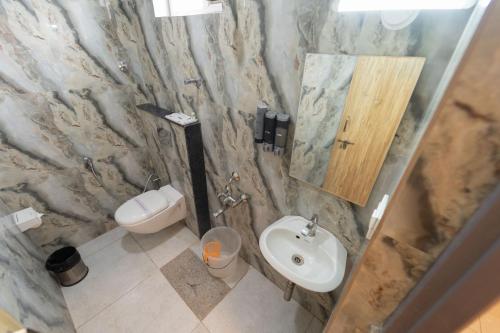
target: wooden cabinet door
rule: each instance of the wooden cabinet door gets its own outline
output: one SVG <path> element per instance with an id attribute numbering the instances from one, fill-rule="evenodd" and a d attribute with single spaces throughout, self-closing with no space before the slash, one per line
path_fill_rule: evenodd
<path id="1" fill-rule="evenodd" d="M 323 186 L 324 190 L 358 205 L 365 206 L 381 168 L 424 65 L 425 58 L 411 57 L 382 57 L 360 56 L 357 62 L 343 114 L 332 151 L 326 176 Z"/>

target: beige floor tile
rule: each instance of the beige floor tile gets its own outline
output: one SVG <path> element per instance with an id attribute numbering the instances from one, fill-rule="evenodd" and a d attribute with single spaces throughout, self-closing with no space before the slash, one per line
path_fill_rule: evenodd
<path id="1" fill-rule="evenodd" d="M 208 272 L 203 262 L 188 248 L 181 254 L 162 268 L 161 271 L 173 287 L 199 319 L 203 319 L 227 294 L 231 289 L 221 280 L 211 276 Z"/>
<path id="2" fill-rule="evenodd" d="M 308 326 L 311 321 L 312 315 L 293 300 L 289 302 L 283 301 L 283 292 L 261 274 L 251 267 L 245 276 L 231 292 L 212 311 L 202 322 L 212 333 L 231 333 L 235 332 L 242 333 L 281 333 L 305 332 Z"/>
<path id="3" fill-rule="evenodd" d="M 190 333 L 210 333 L 206 327 L 201 323 Z"/>
<path id="4" fill-rule="evenodd" d="M 249 268 L 249 265 L 240 257 L 239 257 L 235 260 L 238 260 L 235 274 L 232 275 L 226 278 L 221 279 L 231 288 L 234 288 L 242 279 L 248 272 Z"/>
<path id="5" fill-rule="evenodd" d="M 85 262 L 89 268 L 89 273 L 83 281 L 73 287 L 62 288 L 63 294 L 76 327 L 78 327 L 100 312 L 106 307 L 114 302 L 152 274 L 157 269 L 150 259 L 142 250 L 134 239 L 129 234 L 85 259 Z"/>
<path id="6" fill-rule="evenodd" d="M 230 288 L 234 288 L 243 277 L 247 274 L 249 267 L 249 266 L 240 256 L 236 259 L 238 260 L 237 267 L 235 274 L 228 277 L 222 279 Z M 196 254 L 198 258 L 202 259 L 202 256 L 201 243 L 199 242 L 198 242 L 190 247 L 190 249 Z"/>
<path id="7" fill-rule="evenodd" d="M 162 267 L 192 245 L 199 241 L 197 237 L 182 223 L 178 223 L 153 234 L 132 234 L 137 241 L 147 254 L 151 258 L 158 268 Z"/>
<path id="8" fill-rule="evenodd" d="M 77 330 L 80 333 L 98 333 L 102 332 L 111 333 L 131 333 L 154 332 L 191 333 L 200 323 L 196 317 L 187 306 L 164 277 L 157 271 L 116 302 L 90 321 Z"/>
<path id="9" fill-rule="evenodd" d="M 116 227 L 116 228 L 88 242 L 78 247 L 78 250 L 82 257 L 83 258 L 88 257 L 97 252 L 101 250 L 107 246 L 122 238 L 128 234 L 127 230 L 121 227 Z"/>

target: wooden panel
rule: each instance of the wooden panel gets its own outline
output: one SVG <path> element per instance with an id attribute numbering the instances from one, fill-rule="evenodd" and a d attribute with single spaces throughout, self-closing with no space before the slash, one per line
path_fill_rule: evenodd
<path id="1" fill-rule="evenodd" d="M 341 124 L 338 130 L 335 144 L 332 148 L 327 174 L 323 185 L 323 189 L 344 199 L 362 206 L 366 204 L 386 156 L 424 65 L 425 59 L 416 57 L 382 57 L 360 56 L 357 62 L 346 103 Z"/>

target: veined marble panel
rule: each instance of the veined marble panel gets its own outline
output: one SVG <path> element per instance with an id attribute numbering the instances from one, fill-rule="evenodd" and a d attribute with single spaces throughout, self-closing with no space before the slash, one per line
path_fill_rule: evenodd
<path id="1" fill-rule="evenodd" d="M 331 157 L 332 149 L 343 112 L 358 57 L 354 56 L 334 55 L 308 54 L 305 62 L 300 101 L 296 125 L 290 165 L 290 176 L 311 184 L 322 189 Z"/>
<path id="2" fill-rule="evenodd" d="M 168 93 L 144 35 L 145 31 L 135 3 L 130 1 L 110 1 L 109 10 L 98 1 L 17 1 L 1 0 L 0 5 L 0 162 L 2 169 L 0 177 L 0 197 L 4 199 L 11 210 L 32 206 L 45 214 L 43 227 L 28 233 L 47 252 L 66 244 L 79 245 L 114 227 L 113 212 L 123 202 L 141 191 L 147 177 L 152 172 L 161 173 L 165 163 L 155 152 L 159 150 L 153 134 L 143 131 L 142 116 L 136 113 L 135 104 L 147 102 L 165 103 Z M 93 158 L 99 180 L 83 167 L 83 155 Z M 127 67 L 119 70 L 122 63 Z"/>
<path id="3" fill-rule="evenodd" d="M 31 240 L 18 229 L 11 215 L 4 216 L 8 210 L 0 200 L 0 308 L 4 309 L 24 326 L 42 332 L 49 332 L 66 333 L 75 332 L 75 330 L 59 286 L 44 268 L 44 258 L 39 248 L 34 245 Z"/>
<path id="4" fill-rule="evenodd" d="M 154 169 L 148 152 L 143 148 L 146 144 L 141 121 L 137 114 L 133 97 L 126 88 L 94 88 L 66 91 L 65 103 L 56 94 L 28 94 L 5 88 L 0 91 L 0 165 L 2 169 L 0 176 L 0 197 L 13 211 L 31 206 L 45 214 L 41 228 L 29 231 L 29 235 L 47 251 L 66 244 L 79 245 L 114 227 L 113 214 L 119 205 L 140 192 L 147 176 Z M 93 158 L 97 180 L 83 162 L 84 155 Z"/>
<path id="5" fill-rule="evenodd" d="M 217 210 L 221 207 L 216 195 L 224 186 L 232 171 L 237 170 L 242 178 L 236 185 L 240 192 L 249 194 L 250 198 L 248 203 L 229 210 L 221 217 L 212 221 L 216 225 L 228 225 L 236 229 L 242 237 L 242 245 L 241 256 L 283 289 L 287 281 L 270 267 L 262 256 L 258 243 L 259 236 L 266 227 L 284 215 L 300 215 L 308 217 L 316 212 L 322 217 L 321 225 L 335 234 L 344 245 L 352 258 L 357 254 L 361 245 L 361 241 L 350 205 L 340 201 L 331 200 L 329 195 L 308 186 L 304 186 L 290 177 L 283 178 L 283 161 L 271 154 L 264 153 L 259 146 L 253 144 L 253 131 L 251 125 L 252 117 L 244 112 L 224 107 L 211 103 L 206 103 L 199 106 L 206 157 L 209 202 L 211 211 Z M 308 292 L 298 288 L 295 296 L 298 301 L 322 320 L 328 317 L 334 303 L 334 294 L 323 294 Z M 274 177 L 268 178 L 268 173 L 274 173 Z M 224 147 L 217 143 L 224 142 Z"/>
<path id="6" fill-rule="evenodd" d="M 10 176 L 0 193 L 12 209 L 31 205 L 42 211 L 48 211 L 44 227 L 29 234 L 48 251 L 63 244 L 79 244 L 113 227 L 111 214 L 121 201 L 139 192 L 148 174 L 153 170 L 168 183 L 185 175 L 176 166 L 183 166 L 181 153 L 164 151 L 161 141 L 176 137 L 174 131 L 152 123 L 145 115 L 137 117 L 126 107 L 121 106 L 113 87 L 127 85 L 132 89 L 123 100 L 124 104 L 133 96 L 137 104 L 148 102 L 180 112 L 198 114 L 203 130 L 210 206 L 213 211 L 220 206 L 215 197 L 233 170 L 238 170 L 242 176 L 241 189 L 252 196 L 250 204 L 231 211 L 222 219 L 212 223 L 233 225 L 244 238 L 243 252 L 249 262 L 282 287 L 284 280 L 265 263 L 258 248 L 257 238 L 265 227 L 283 215 L 296 214 L 307 216 L 319 212 L 322 224 L 336 234 L 347 248 L 351 257 L 358 254 L 372 208 L 395 182 L 406 163 L 405 159 L 421 117 L 452 51 L 468 15 L 466 11 L 434 14 L 422 13 L 411 27 L 398 31 L 385 30 L 376 14 L 340 14 L 331 9 L 335 0 L 228 0 L 224 14 L 183 18 L 154 19 L 151 0 L 109 0 L 109 10 L 98 1 L 64 0 L 55 2 L 47 0 L 28 1 L 0 0 L 0 89 L 6 97 L 1 112 L 1 124 L 9 124 L 1 134 L 0 164 L 8 166 Z M 257 102 L 264 99 L 273 110 L 289 113 L 294 124 L 297 117 L 301 79 L 306 53 L 426 56 L 428 60 L 414 99 L 401 125 L 367 209 L 354 213 L 350 204 L 332 197 L 289 177 L 290 153 L 281 159 L 264 153 L 252 142 L 252 130 Z M 301 301 L 320 318 L 327 318 L 334 302 L 330 294 L 301 296 Z M 82 165 L 80 157 L 89 151 L 97 155 L 93 157 L 105 186 L 100 186 Z M 204 78 L 202 88 L 183 84 L 185 78 Z M 12 129 L 15 124 L 36 137 L 16 135 Z M 294 128 L 292 124 L 288 146 L 290 152 Z M 128 66 L 123 72 L 119 68 L 121 62 Z M 23 97 L 27 93 L 37 93 L 36 97 Z M 16 107 L 16 113 L 4 111 L 12 107 Z M 172 140 L 174 148 L 179 144 Z"/>

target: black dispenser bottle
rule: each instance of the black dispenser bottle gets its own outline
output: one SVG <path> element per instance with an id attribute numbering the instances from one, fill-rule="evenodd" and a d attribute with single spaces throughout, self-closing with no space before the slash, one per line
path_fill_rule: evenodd
<path id="1" fill-rule="evenodd" d="M 274 154 L 278 156 L 282 156 L 285 152 L 288 133 L 289 124 L 290 120 L 290 115 L 283 113 L 279 113 L 276 118 L 277 118 L 276 125 L 276 130 L 274 144 Z"/>
<path id="2" fill-rule="evenodd" d="M 268 106 L 263 102 L 261 102 L 257 107 L 255 124 L 254 131 L 254 135 L 255 143 L 259 143 L 257 144 L 263 143 L 264 139 L 264 128 L 265 116 L 266 114 L 269 110 Z"/>
<path id="3" fill-rule="evenodd" d="M 276 112 L 271 111 L 267 111 L 265 115 L 264 122 L 264 139 L 263 150 L 267 152 L 271 152 L 273 151 L 275 135 L 276 127 L 276 116 L 277 116 Z"/>

